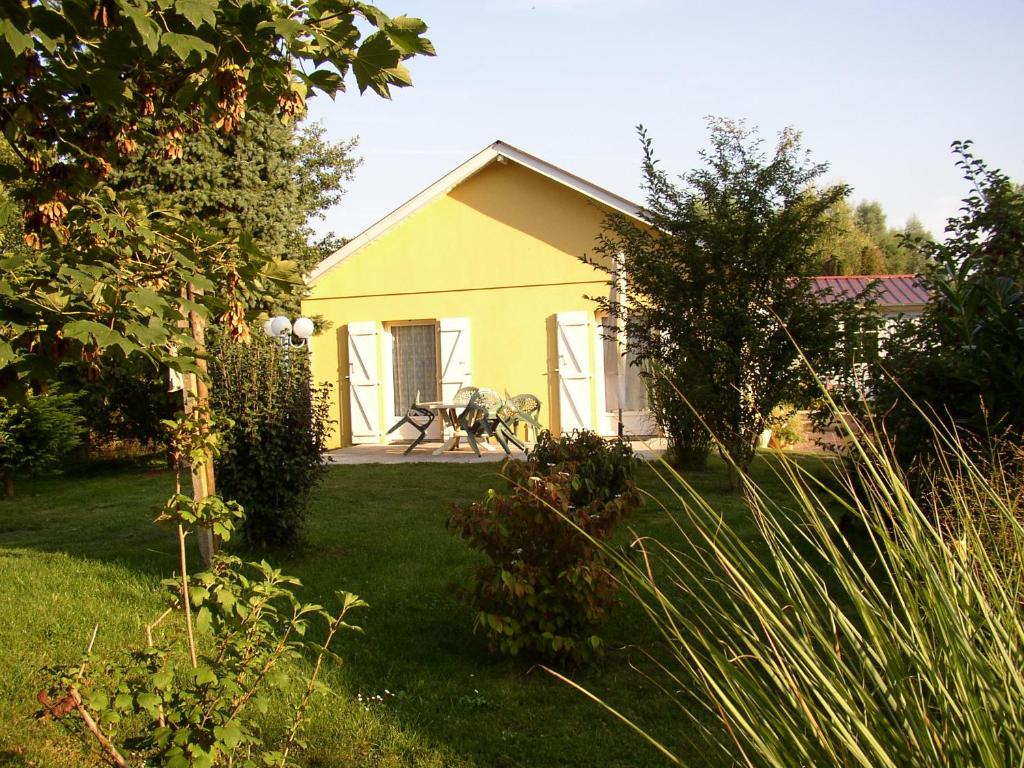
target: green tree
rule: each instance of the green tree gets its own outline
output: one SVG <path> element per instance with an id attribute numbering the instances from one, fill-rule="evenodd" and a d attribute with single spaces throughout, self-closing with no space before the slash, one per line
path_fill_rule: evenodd
<path id="1" fill-rule="evenodd" d="M 935 239 L 931 233 L 916 216 L 912 216 L 907 222 L 903 228 L 895 233 L 899 244 L 897 255 L 891 260 L 891 272 L 896 273 L 922 274 L 927 271 L 929 254 Z"/>
<path id="2" fill-rule="evenodd" d="M 248 232 L 264 256 L 280 263 L 294 262 L 300 272 L 308 272 L 335 242 L 330 236 L 312 245 L 310 221 L 341 200 L 343 183 L 350 180 L 359 161 L 351 155 L 357 140 L 334 143 L 325 140 L 322 125 L 313 124 L 300 128 L 296 122 L 283 123 L 275 116 L 249 110 L 236 132 L 226 135 L 209 127 L 183 137 L 181 158 L 136 158 L 111 179 L 120 194 L 133 194 L 155 210 L 168 210 L 228 237 L 233 227 Z M 84 371 L 80 368 L 63 372 L 64 384 L 84 391 L 80 401 L 90 429 L 90 445 L 121 439 L 135 440 L 154 448 L 163 436 L 160 420 L 169 419 L 180 407 L 181 396 L 168 394 L 166 374 L 147 362 L 107 353 Z M 252 309 L 265 308 L 269 313 L 296 312 L 306 285 L 299 281 L 283 284 L 281 293 L 269 293 Z"/>
<path id="3" fill-rule="evenodd" d="M 876 201 L 863 201 L 854 208 L 845 196 L 828 209 L 825 215 L 827 224 L 816 249 L 815 260 L 820 274 L 853 275 L 921 273 L 925 266 L 925 257 L 917 243 L 932 239 L 918 219 L 912 217 L 902 230 L 889 228 L 881 204 Z"/>
<path id="4" fill-rule="evenodd" d="M 266 258 L 294 261 L 301 272 L 309 271 L 321 259 L 321 249 L 312 243 L 311 219 L 321 216 L 345 194 L 342 185 L 351 180 L 360 161 L 352 155 L 358 140 L 328 142 L 321 124 L 311 124 L 301 128 L 296 122 L 284 123 L 276 116 L 249 110 L 236 131 L 227 135 L 208 126 L 183 138 L 180 158 L 136 158 L 112 179 L 119 192 L 129 191 L 153 209 L 169 209 L 187 218 L 197 219 L 226 236 L 234 227 L 248 232 Z"/>
<path id="5" fill-rule="evenodd" d="M 640 129 L 644 155 L 645 226 L 619 214 L 607 217 L 596 251 L 605 258 L 587 260 L 626 284 L 622 300 L 596 299 L 608 312 L 624 324 L 638 359 L 668 366 L 675 385 L 712 431 L 720 449 L 740 470 L 747 468 L 772 411 L 781 403 L 805 404 L 811 395 L 808 378 L 789 333 L 813 361 L 834 355 L 839 340 L 838 313 L 843 304 L 826 306 L 812 295 L 810 284 L 815 246 L 825 227 L 825 213 L 847 194 L 844 185 L 815 190 L 813 186 L 828 166 L 811 162 L 796 130 L 783 130 L 773 153 L 767 156 L 757 133 L 736 122 L 714 118 L 710 123 L 710 149 L 701 152 L 704 164 L 674 183 L 658 166 L 649 137 Z"/>
<path id="6" fill-rule="evenodd" d="M 187 408 L 207 415 L 203 328 L 212 319 L 239 341 L 249 337 L 248 321 L 266 299 L 299 280 L 294 263 L 266 256 L 249 232 L 239 228 L 225 234 L 172 210 L 152 209 L 146 200 L 115 186 L 116 177 L 138 157 L 181 159 L 186 136 L 209 128 L 234 135 L 250 111 L 274 115 L 286 123 L 304 115 L 307 97 L 319 92 L 337 95 L 351 74 L 359 87 L 389 98 L 392 88 L 412 85 L 404 60 L 434 53 L 421 20 L 404 16 L 391 18 L 372 5 L 351 0 L 131 0 L 17 0 L 0 5 L 0 125 L 18 161 L 0 166 L 0 176 L 18 182 L 11 188 L 22 214 L 28 253 L 2 259 L 0 270 L 0 372 L 17 386 L 54 376 L 55 368 L 76 357 L 90 367 L 105 354 L 141 356 L 186 373 Z M 192 480 L 197 504 L 209 496 L 213 483 L 212 462 L 196 460 Z M 212 543 L 201 547 L 208 560 Z"/>
<path id="7" fill-rule="evenodd" d="M 402 16 L 392 19 L 371 5 L 345 0 L 307 0 L 240 3 L 230 0 L 66 0 L 50 3 L 17 0 L 0 6 L 0 125 L 19 160 L 0 169 L 3 175 L 20 183 L 13 189 L 22 212 L 30 255 L 5 260 L 0 269 L 4 324 L 0 331 L 0 366 L 12 365 L 19 376 L 40 378 L 69 356 L 92 358 L 109 348 L 146 355 L 163 364 L 188 371 L 202 339 L 196 328 L 211 317 L 242 339 L 248 333 L 247 319 L 267 294 L 298 278 L 294 266 L 265 255 L 249 232 L 237 228 L 229 236 L 165 209 L 154 209 L 130 189 L 116 186 L 117 176 L 139 158 L 181 160 L 187 136 L 210 129 L 233 136 L 253 110 L 289 121 L 303 115 L 308 94 L 341 92 L 350 73 L 360 88 L 388 97 L 392 88 L 412 84 L 403 61 L 414 55 L 434 53 L 422 21 Z"/>
<path id="8" fill-rule="evenodd" d="M 16 402 L 0 397 L 0 475 L 3 479 L 4 495 L 9 498 L 14 495 L 14 483 L 16 475 L 32 475 L 57 470 L 65 455 L 79 445 L 84 428 L 73 394 L 55 394 L 44 396 L 29 396 L 22 402 Z"/>
<path id="9" fill-rule="evenodd" d="M 856 212 L 845 197 L 836 201 L 825 213 L 826 224 L 815 248 L 815 259 L 818 264 L 816 270 L 824 274 L 878 274 L 886 271 L 884 266 L 885 254 L 875 239 L 859 225 L 859 207 Z"/>
<path id="10" fill-rule="evenodd" d="M 893 252 L 898 245 L 887 223 L 887 217 L 879 202 L 863 200 L 855 208 L 855 226 L 888 254 Z"/>
<path id="11" fill-rule="evenodd" d="M 886 356 L 875 365 L 873 408 L 882 417 L 901 458 L 908 464 L 932 452 L 932 430 L 921 411 L 940 422 L 952 422 L 964 431 L 980 436 L 1009 431 L 1018 438 L 1024 431 L 1024 189 L 974 155 L 969 141 L 955 142 L 952 147 L 971 189 L 959 216 L 948 219 L 945 242 L 916 241 L 933 265 L 926 276 L 931 295 L 922 317 L 906 324 L 886 344 Z"/>
<path id="12" fill-rule="evenodd" d="M 856 225 L 859 230 L 867 235 L 882 252 L 884 268 L 881 273 L 900 274 L 918 274 L 924 270 L 926 263 L 925 256 L 917 243 L 933 240 L 931 236 L 916 217 L 910 217 L 903 229 L 889 228 L 886 216 L 879 201 L 863 201 L 856 207 Z M 862 274 L 876 274 L 869 271 Z"/>

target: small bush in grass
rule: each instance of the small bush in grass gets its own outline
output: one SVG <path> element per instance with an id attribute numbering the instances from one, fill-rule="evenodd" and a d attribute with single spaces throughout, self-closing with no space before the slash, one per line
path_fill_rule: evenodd
<path id="1" fill-rule="evenodd" d="M 626 591 L 640 603 L 663 636 L 670 660 L 660 660 L 661 690 L 673 692 L 684 716 L 678 727 L 705 730 L 725 759 L 748 766 L 998 767 L 1024 764 L 1024 532 L 1019 511 L 1024 479 L 1014 463 L 979 466 L 955 434 L 933 430 L 938 488 L 924 500 L 911 491 L 890 447 L 875 444 L 836 413 L 859 460 L 841 493 L 809 468 L 780 456 L 776 462 L 790 496 L 776 502 L 747 478 L 747 499 L 758 528 L 753 540 L 737 531 L 684 480 L 666 468 L 666 480 L 677 492 L 677 530 L 685 544 L 671 547 L 649 539 L 635 542 L 645 555 L 635 563 L 606 550 L 621 568 Z M 839 524 L 844 512 L 862 521 L 865 537 L 846 537 Z M 632 725 L 671 757 L 642 722 Z M 720 729 L 708 729 L 707 719 L 717 720 Z"/>
<path id="2" fill-rule="evenodd" d="M 126 358 L 108 354 L 97 360 L 97 376 L 83 376 L 79 369 L 68 369 L 68 385 L 79 391 L 79 403 L 87 428 L 90 453 L 105 455 L 135 450 L 141 453 L 167 450 L 161 421 L 173 418 L 182 405 L 181 392 L 168 392 L 168 379 L 166 369 L 153 366 L 149 361 L 135 357 Z"/>
<path id="3" fill-rule="evenodd" d="M 226 497 L 235 499 L 248 511 L 243 530 L 249 544 L 269 546 L 292 544 L 298 537 L 307 513 L 310 495 L 320 481 L 324 470 L 322 456 L 331 425 L 327 419 L 329 385 L 313 386 L 308 354 L 303 350 L 284 351 L 270 338 L 254 336 L 248 345 L 225 340 L 217 345 L 210 361 L 211 404 L 216 412 L 234 422 L 225 435 L 227 448 L 217 461 L 218 490 Z"/>
<path id="4" fill-rule="evenodd" d="M 75 394 L 56 394 L 45 396 L 29 396 L 21 403 L 0 397 L 0 475 L 3 481 L 5 498 L 14 496 L 14 482 L 16 475 L 31 475 L 57 470 L 64 456 L 79 445 L 84 431 L 83 420 L 77 407 Z"/>
<path id="5" fill-rule="evenodd" d="M 779 449 L 794 445 L 802 439 L 804 427 L 803 419 L 800 413 L 793 407 L 785 404 L 775 407 L 768 419 L 768 426 L 771 430 L 771 435 L 769 441 L 769 447 Z"/>
<path id="6" fill-rule="evenodd" d="M 572 490 L 571 502 L 575 505 L 584 505 L 617 497 L 630 487 L 636 464 L 636 457 L 629 443 L 624 441 L 608 442 L 592 431 L 577 430 L 570 434 L 556 437 L 549 431 L 542 431 L 527 458 L 538 474 L 545 476 L 567 471 L 572 477 L 570 483 Z"/>
<path id="7" fill-rule="evenodd" d="M 609 540 L 619 522 L 634 509 L 639 500 L 632 478 L 635 460 L 627 443 L 608 444 L 592 433 L 584 432 L 557 439 L 545 432 L 526 462 L 508 462 L 505 469 L 511 487 L 507 494 L 490 491 L 487 501 L 463 507 L 455 505 L 448 522 L 449 530 L 486 555 L 491 562 L 477 569 L 472 595 L 477 627 L 487 634 L 491 649 L 512 655 L 528 651 L 558 663 L 587 661 L 603 650 L 603 640 L 595 633 L 615 603 L 617 584 L 609 562 L 597 543 Z"/>

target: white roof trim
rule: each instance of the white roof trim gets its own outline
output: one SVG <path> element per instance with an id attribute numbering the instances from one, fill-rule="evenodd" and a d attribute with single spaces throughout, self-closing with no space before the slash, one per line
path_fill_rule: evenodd
<path id="1" fill-rule="evenodd" d="M 501 141 L 497 141 L 472 157 L 349 241 L 341 248 L 320 262 L 308 276 L 307 283 L 312 285 L 327 272 L 424 206 L 446 193 L 500 157 L 506 158 L 579 192 L 592 199 L 626 215 L 640 219 L 641 208 L 634 203 L 562 169 Z"/>

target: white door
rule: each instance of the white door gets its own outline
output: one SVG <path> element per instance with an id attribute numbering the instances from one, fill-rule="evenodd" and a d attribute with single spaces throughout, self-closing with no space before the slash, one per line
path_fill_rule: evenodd
<path id="1" fill-rule="evenodd" d="M 380 418 L 380 383 L 378 373 L 379 323 L 372 321 L 348 323 L 349 390 L 352 437 L 353 444 L 379 443 L 381 435 Z"/>
<path id="2" fill-rule="evenodd" d="M 591 353 L 591 316 L 586 312 L 565 312 L 556 314 L 557 352 L 559 394 L 560 428 L 562 432 L 570 432 L 575 429 L 593 429 L 591 380 L 592 376 Z"/>
<path id="3" fill-rule="evenodd" d="M 441 381 L 441 401 L 449 402 L 461 387 L 470 385 L 472 379 L 470 349 L 470 318 L 441 318 L 439 322 Z"/>

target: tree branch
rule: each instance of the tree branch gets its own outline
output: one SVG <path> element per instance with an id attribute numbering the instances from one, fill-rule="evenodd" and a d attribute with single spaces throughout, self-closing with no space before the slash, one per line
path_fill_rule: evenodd
<path id="1" fill-rule="evenodd" d="M 72 686 L 68 690 L 68 695 L 90 732 L 94 735 L 108 759 L 119 768 L 128 768 L 128 763 L 105 734 L 85 707 L 76 687 Z"/>

